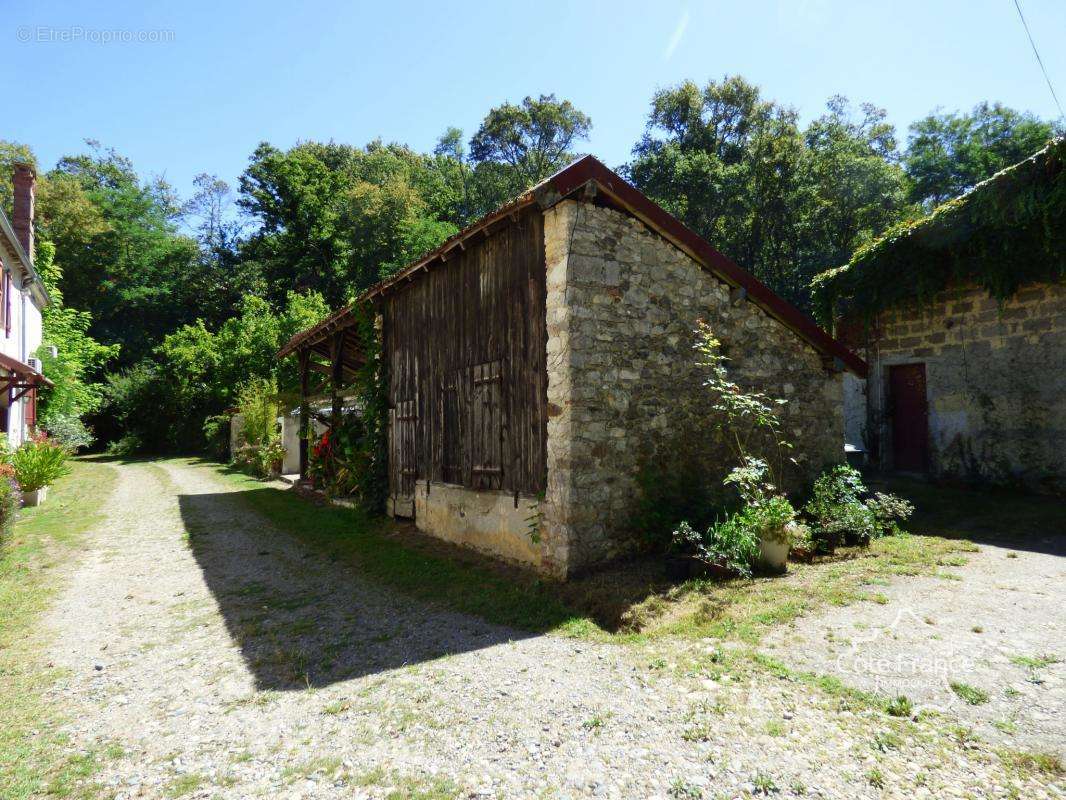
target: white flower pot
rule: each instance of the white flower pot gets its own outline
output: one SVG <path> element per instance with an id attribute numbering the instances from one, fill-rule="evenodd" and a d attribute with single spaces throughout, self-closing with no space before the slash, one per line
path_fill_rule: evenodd
<path id="1" fill-rule="evenodd" d="M 43 487 L 36 490 L 23 493 L 23 507 L 35 507 L 40 505 L 45 501 L 48 487 Z"/>
<path id="2" fill-rule="evenodd" d="M 773 539 L 760 538 L 760 548 L 761 564 L 766 571 L 773 572 L 784 572 L 787 568 L 787 558 L 790 547 L 787 535 L 780 541 Z"/>

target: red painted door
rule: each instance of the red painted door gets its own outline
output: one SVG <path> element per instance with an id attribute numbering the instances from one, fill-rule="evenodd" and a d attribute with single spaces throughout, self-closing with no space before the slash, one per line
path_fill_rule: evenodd
<path id="1" fill-rule="evenodd" d="M 923 472 L 927 469 L 928 441 L 928 412 L 926 396 L 926 373 L 924 364 L 893 365 L 889 369 L 889 392 L 892 416 L 892 431 L 893 465 L 896 470 L 915 472 Z"/>

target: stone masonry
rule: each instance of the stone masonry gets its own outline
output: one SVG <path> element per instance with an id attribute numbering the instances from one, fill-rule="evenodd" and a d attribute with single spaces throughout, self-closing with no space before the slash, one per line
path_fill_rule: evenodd
<path id="1" fill-rule="evenodd" d="M 1002 305 L 981 289 L 968 286 L 945 291 L 920 308 L 888 310 L 875 321 L 876 336 L 867 350 L 869 372 L 867 436 L 880 452 L 883 466 L 891 468 L 890 421 L 885 412 L 887 371 L 892 364 L 925 363 L 929 417 L 930 469 L 934 475 L 1022 485 L 1035 490 L 1066 493 L 1066 285 L 1026 285 Z"/>
<path id="2" fill-rule="evenodd" d="M 789 400 L 782 410 L 785 434 L 793 443 L 799 469 L 790 476 L 794 486 L 842 459 L 843 425 L 841 374 L 825 370 L 819 352 L 747 299 L 732 299 L 729 286 L 632 216 L 587 202 L 567 200 L 545 211 L 545 246 L 547 277 L 548 459 L 547 492 L 541 507 L 541 541 L 544 569 L 562 577 L 626 552 L 633 542 L 632 519 L 642 461 L 648 454 L 707 438 L 708 395 L 694 362 L 693 331 L 699 318 L 708 322 L 724 345 L 732 379 L 745 387 Z M 724 450 L 708 440 L 701 454 L 715 463 L 718 480 L 732 467 Z"/>

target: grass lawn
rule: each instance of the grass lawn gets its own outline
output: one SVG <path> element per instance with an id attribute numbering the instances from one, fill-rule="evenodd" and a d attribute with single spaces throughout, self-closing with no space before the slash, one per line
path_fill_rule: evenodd
<path id="1" fill-rule="evenodd" d="M 813 564 L 792 564 L 788 576 L 727 581 L 693 580 L 675 586 L 665 580 L 658 560 L 628 562 L 561 585 L 542 580 L 457 549 L 397 531 L 389 520 L 367 518 L 355 510 L 314 503 L 293 493 L 270 487 L 247 476 L 215 465 L 211 466 L 243 489 L 242 499 L 281 528 L 338 558 L 350 559 L 370 576 L 409 594 L 495 622 L 533 631 L 552 630 L 570 635 L 617 640 L 643 640 L 660 636 L 712 637 L 756 644 L 768 629 L 824 607 L 861 601 L 887 602 L 879 589 L 901 575 L 934 575 L 947 581 L 960 578 L 951 569 L 966 564 L 966 554 L 978 548 L 969 536 L 984 541 L 997 531 L 1007 536 L 1052 530 L 1057 505 L 1045 499 L 1006 494 L 989 499 L 987 493 L 910 482 L 887 487 L 916 501 L 919 511 L 908 526 L 915 533 L 878 539 L 868 548 L 847 548 Z"/>
<path id="2" fill-rule="evenodd" d="M 41 636 L 34 624 L 61 584 L 61 570 L 67 561 L 78 556 L 81 535 L 101 518 L 101 511 L 115 479 L 115 470 L 103 464 L 74 460 L 71 473 L 50 489 L 46 505 L 22 510 L 10 533 L 0 541 L 0 721 L 0 799 L 13 800 L 46 794 L 57 797 L 90 797 L 95 790 L 87 779 L 94 772 L 96 759 L 92 754 L 71 753 L 57 730 L 60 715 L 43 701 L 42 695 L 58 674 L 40 661 Z"/>

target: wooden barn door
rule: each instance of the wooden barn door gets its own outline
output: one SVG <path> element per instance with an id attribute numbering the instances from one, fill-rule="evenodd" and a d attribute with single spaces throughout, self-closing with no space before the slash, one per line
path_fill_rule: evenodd
<path id="1" fill-rule="evenodd" d="M 928 464 L 928 412 L 926 394 L 926 372 L 924 364 L 908 364 L 889 367 L 889 394 L 892 416 L 892 432 L 893 466 L 897 471 L 924 472 Z"/>
<path id="2" fill-rule="evenodd" d="M 392 512 L 394 516 L 414 518 L 414 503 L 415 483 L 418 476 L 418 453 L 417 444 L 418 422 L 418 405 L 417 400 L 398 401 L 394 408 L 390 410 L 390 454 L 389 463 L 391 472 L 390 479 Z"/>

